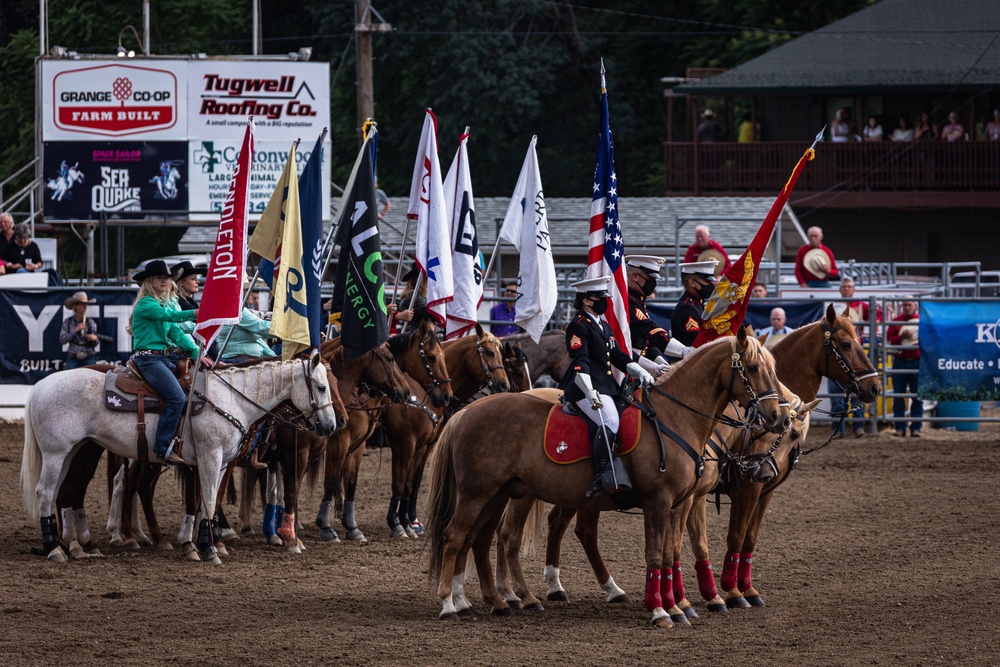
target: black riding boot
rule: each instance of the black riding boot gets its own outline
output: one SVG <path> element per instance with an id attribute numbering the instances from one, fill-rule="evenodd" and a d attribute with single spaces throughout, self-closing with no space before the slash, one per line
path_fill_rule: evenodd
<path id="1" fill-rule="evenodd" d="M 599 428 L 593 434 L 591 439 L 592 453 L 592 460 L 594 471 L 594 477 L 591 489 L 588 495 L 592 496 L 601 495 L 604 491 L 604 474 L 607 469 L 610 462 L 610 443 L 607 438 L 605 429 Z"/>

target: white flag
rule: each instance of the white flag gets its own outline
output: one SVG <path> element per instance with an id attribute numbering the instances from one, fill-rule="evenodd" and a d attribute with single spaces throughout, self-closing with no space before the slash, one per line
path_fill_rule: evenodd
<path id="1" fill-rule="evenodd" d="M 446 339 L 460 338 L 472 331 L 477 321 L 477 310 L 483 298 L 483 268 L 480 264 L 480 255 L 477 236 L 475 210 L 467 145 L 469 134 L 465 133 L 460 138 L 459 147 L 444 182 L 444 190 L 446 197 L 447 216 L 450 224 L 454 285 L 454 299 L 447 309 L 447 320 Z"/>
<path id="2" fill-rule="evenodd" d="M 415 258 L 427 287 L 427 310 L 440 327 L 446 327 L 446 304 L 452 300 L 454 295 L 451 248 L 447 212 L 437 151 L 436 118 L 430 108 L 427 108 L 414 169 L 407 218 L 417 221 L 417 232 Z"/>
<path id="3" fill-rule="evenodd" d="M 537 137 L 532 137 L 517 184 L 500 231 L 500 236 L 514 245 L 520 252 L 519 281 L 515 320 L 537 343 L 557 304 L 558 293 L 543 191 L 535 148 Z"/>

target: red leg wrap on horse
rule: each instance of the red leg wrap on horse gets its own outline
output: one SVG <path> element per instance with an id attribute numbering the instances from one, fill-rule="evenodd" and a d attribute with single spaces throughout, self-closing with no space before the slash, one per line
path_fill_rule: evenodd
<path id="1" fill-rule="evenodd" d="M 714 572 L 710 560 L 701 560 L 696 562 L 695 566 L 698 582 L 699 591 L 704 600 L 709 601 L 716 597 L 718 594 L 714 578 Z"/>
<path id="2" fill-rule="evenodd" d="M 681 565 L 680 560 L 673 563 L 672 572 L 673 596 L 676 603 L 678 603 L 685 599 L 685 591 L 682 578 Z"/>
<path id="3" fill-rule="evenodd" d="M 663 606 L 661 595 L 661 571 L 658 569 L 647 569 L 646 576 L 646 582 L 644 600 L 645 608 L 650 611 Z"/>
<path id="4" fill-rule="evenodd" d="M 721 584 L 723 589 L 727 591 L 731 590 L 737 587 L 737 574 L 740 561 L 740 554 L 733 552 L 727 552 L 725 559 L 723 572 L 721 576 Z"/>
<path id="5" fill-rule="evenodd" d="M 285 542 L 294 542 L 296 538 L 295 529 L 295 517 L 294 513 L 285 512 L 282 517 L 281 526 L 277 531 L 277 533 Z"/>
<path id="6" fill-rule="evenodd" d="M 752 585 L 752 553 L 746 552 L 740 554 L 740 562 L 738 570 L 738 587 L 741 592 L 748 590 Z"/>
<path id="7" fill-rule="evenodd" d="M 674 598 L 673 579 L 673 570 L 670 568 L 665 568 L 661 570 L 661 584 L 660 591 L 663 609 L 671 609 L 676 603 Z"/>

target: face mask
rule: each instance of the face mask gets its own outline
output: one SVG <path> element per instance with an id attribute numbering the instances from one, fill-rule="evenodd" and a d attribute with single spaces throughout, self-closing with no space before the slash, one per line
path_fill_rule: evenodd
<path id="1" fill-rule="evenodd" d="M 647 297 L 652 295 L 655 291 L 657 284 L 656 278 L 648 277 L 646 281 L 641 289 L 642 293 Z"/>
<path id="2" fill-rule="evenodd" d="M 703 299 L 707 299 L 712 296 L 715 290 L 715 285 L 711 284 L 699 286 L 698 295 Z"/>
<path id="3" fill-rule="evenodd" d="M 606 311 L 608 302 L 606 298 L 601 298 L 596 301 L 592 307 L 592 309 L 598 316 L 603 315 Z"/>

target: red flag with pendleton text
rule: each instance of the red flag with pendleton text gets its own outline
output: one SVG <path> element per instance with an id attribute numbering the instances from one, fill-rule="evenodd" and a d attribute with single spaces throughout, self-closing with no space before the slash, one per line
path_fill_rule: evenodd
<path id="1" fill-rule="evenodd" d="M 720 278 L 714 292 L 705 305 L 702 317 L 702 328 L 693 344 L 695 348 L 727 335 L 734 335 L 737 328 L 742 326 L 747 310 L 751 287 L 755 283 L 762 257 L 771 237 L 775 224 L 807 162 L 815 158 L 814 146 L 808 148 L 799 160 L 785 185 L 777 197 L 759 229 L 743 255 L 726 270 Z"/>
<path id="2" fill-rule="evenodd" d="M 610 294 L 608 308 L 604 314 L 619 348 L 631 356 L 631 338 L 629 325 L 627 285 L 623 260 L 624 250 L 622 229 L 619 217 L 617 183 L 614 162 L 614 148 L 609 123 L 609 109 L 604 70 L 602 61 L 601 82 L 601 112 L 596 154 L 596 163 L 593 187 L 588 258 L 587 279 L 612 276 L 608 289 Z M 621 382 L 623 376 L 617 368 L 613 370 L 616 381 Z"/>
<path id="3" fill-rule="evenodd" d="M 241 318 L 242 304 L 242 288 L 245 270 L 249 196 L 248 192 L 254 156 L 254 124 L 252 116 L 248 121 L 242 145 L 239 153 L 222 213 L 216 241 L 208 271 L 193 336 L 207 348 L 218 334 L 221 325 L 238 324 Z"/>

